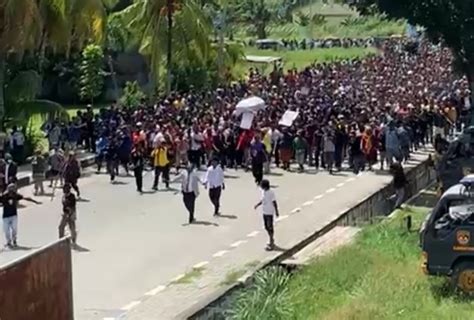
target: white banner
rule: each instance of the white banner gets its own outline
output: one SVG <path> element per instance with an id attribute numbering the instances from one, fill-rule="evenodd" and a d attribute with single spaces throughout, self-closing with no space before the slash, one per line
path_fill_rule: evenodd
<path id="1" fill-rule="evenodd" d="M 240 128 L 245 129 L 250 129 L 252 125 L 252 122 L 254 118 L 254 113 L 250 112 L 246 112 L 242 114 L 242 119 L 240 124 Z"/>
<path id="2" fill-rule="evenodd" d="M 298 114 L 298 112 L 297 111 L 293 111 L 287 110 L 284 114 L 279 122 L 279 124 L 285 126 L 290 127 L 293 123 L 296 118 L 297 118 Z"/>

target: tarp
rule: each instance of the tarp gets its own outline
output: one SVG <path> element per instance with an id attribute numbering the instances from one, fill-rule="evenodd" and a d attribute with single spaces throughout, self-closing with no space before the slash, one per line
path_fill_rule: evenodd
<path id="1" fill-rule="evenodd" d="M 287 110 L 284 114 L 279 122 L 279 124 L 285 126 L 290 127 L 293 123 L 296 118 L 297 118 L 298 114 L 298 112 L 297 111 L 293 111 Z"/>
<path id="2" fill-rule="evenodd" d="M 234 113 L 237 117 L 246 112 L 251 112 L 255 113 L 261 110 L 265 110 L 266 105 L 264 100 L 258 97 L 254 96 L 254 97 L 247 98 L 243 100 L 238 103 L 234 112 Z"/>
<path id="3" fill-rule="evenodd" d="M 263 63 L 268 64 L 280 61 L 283 59 L 281 57 L 267 56 L 262 56 L 246 55 L 245 58 L 247 62 L 256 63 Z"/>

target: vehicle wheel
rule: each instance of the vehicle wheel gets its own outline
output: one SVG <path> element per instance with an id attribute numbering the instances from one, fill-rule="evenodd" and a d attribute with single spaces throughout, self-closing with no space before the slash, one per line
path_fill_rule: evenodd
<path id="1" fill-rule="evenodd" d="M 470 296 L 474 296 L 474 262 L 470 261 L 464 261 L 457 264 L 454 269 L 451 279 L 452 287 Z"/>

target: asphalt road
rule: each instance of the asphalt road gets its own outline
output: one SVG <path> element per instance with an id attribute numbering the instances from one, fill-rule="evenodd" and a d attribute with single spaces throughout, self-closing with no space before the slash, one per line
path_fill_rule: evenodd
<path id="1" fill-rule="evenodd" d="M 82 249 L 73 253 L 73 271 L 75 311 L 77 320 L 116 319 L 125 312 L 130 313 L 130 319 L 168 319 L 184 310 L 190 304 L 179 300 L 185 296 L 186 286 L 178 287 L 179 291 L 166 289 L 173 280 L 178 283 L 194 267 L 211 270 L 215 259 L 221 259 L 222 267 L 215 263 L 214 282 L 226 276 L 229 268 L 247 264 L 249 259 L 258 260 L 268 255 L 264 250 L 267 239 L 262 229 L 261 215 L 252 208 L 258 200 L 260 192 L 253 182 L 251 174 L 242 171 L 226 170 L 226 188 L 222 196 L 222 217 L 216 218 L 212 216 L 213 209 L 203 187 L 197 201 L 196 216 L 199 224 L 187 225 L 187 214 L 183 206 L 178 190 L 150 192 L 140 195 L 135 190 L 134 179 L 130 177 L 118 177 L 119 184 L 111 185 L 107 175 L 86 174 L 79 183 L 85 201 L 78 203 L 78 242 Z M 325 172 L 310 171 L 303 174 L 275 170 L 268 176 L 275 191 L 283 217 L 276 229 L 277 244 L 284 244 L 299 233 L 313 230 L 315 221 L 322 224 L 327 220 L 328 214 L 348 208 L 392 179 L 385 174 L 367 173 L 356 176 L 349 172 L 331 175 Z M 0 265 L 56 239 L 61 210 L 59 189 L 54 200 L 50 196 L 37 198 L 44 203 L 38 206 L 26 202 L 19 215 L 19 244 L 32 250 L 3 250 L 0 254 Z M 152 187 L 152 174 L 148 173 L 143 181 L 146 190 Z M 201 298 L 216 288 L 206 284 Z M 32 195 L 32 186 L 20 190 L 23 195 Z M 153 313 L 156 308 L 162 309 L 160 314 Z M 172 184 L 173 188 L 179 188 L 179 184 Z M 418 160 L 426 155 L 419 155 Z M 291 215 L 298 212 L 302 215 Z M 4 243 L 3 235 L 0 244 Z"/>

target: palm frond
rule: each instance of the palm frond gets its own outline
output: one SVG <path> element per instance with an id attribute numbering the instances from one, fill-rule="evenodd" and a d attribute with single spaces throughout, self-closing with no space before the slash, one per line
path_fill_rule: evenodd
<path id="1" fill-rule="evenodd" d="M 35 49 L 39 42 L 42 29 L 42 21 L 40 11 L 36 1 L 26 0 L 3 0 L 1 8 L 2 12 L 2 27 L 0 35 L 0 52 L 4 52 L 4 53 L 12 51 L 21 56 L 26 49 Z"/>
<path id="2" fill-rule="evenodd" d="M 43 120 L 56 118 L 67 119 L 68 115 L 67 111 L 59 104 L 55 102 L 48 100 L 35 99 L 35 100 L 26 101 L 22 101 L 14 103 L 8 103 L 6 110 L 6 118 L 7 118 L 14 122 L 28 122 L 30 118 L 34 116 L 40 116 Z"/>
<path id="3" fill-rule="evenodd" d="M 7 82 L 5 89 L 5 100 L 7 105 L 11 103 L 22 101 L 26 101 L 34 99 L 40 93 L 41 87 L 41 76 L 37 72 L 32 70 L 24 71 L 17 74 L 14 78 Z"/>

